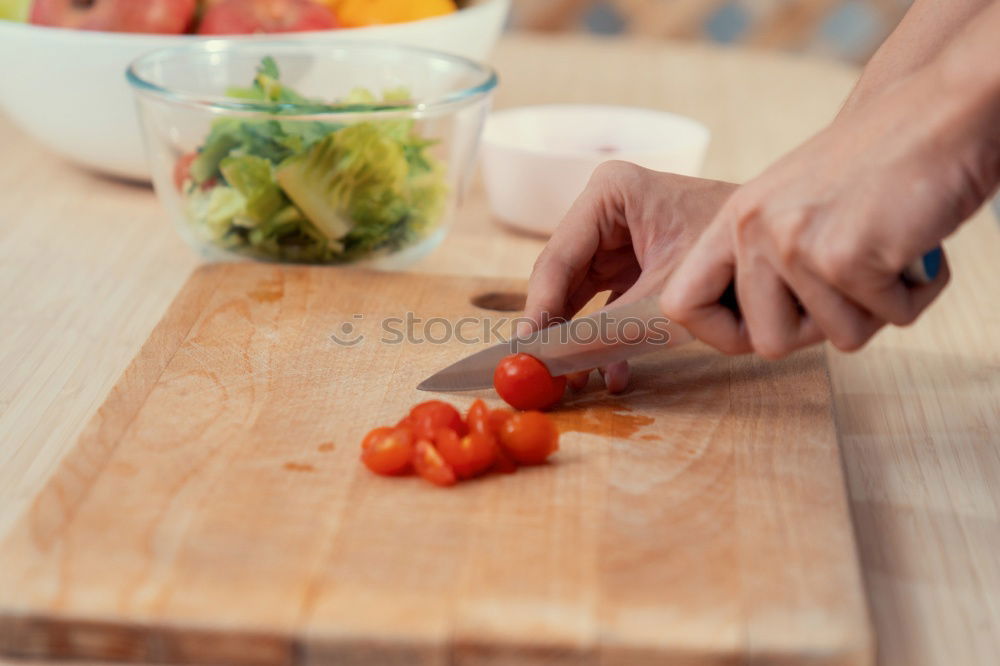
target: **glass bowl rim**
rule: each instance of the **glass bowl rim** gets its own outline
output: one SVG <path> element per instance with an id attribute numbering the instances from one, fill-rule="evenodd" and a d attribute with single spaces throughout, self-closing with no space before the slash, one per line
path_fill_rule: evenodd
<path id="1" fill-rule="evenodd" d="M 223 112 L 245 115 L 273 115 L 285 120 L 304 119 L 315 120 L 327 117 L 343 118 L 344 116 L 391 117 L 432 114 L 474 102 L 491 92 L 498 85 L 498 75 L 492 67 L 461 56 L 431 49 L 387 42 L 347 40 L 333 42 L 303 39 L 245 40 L 233 39 L 210 39 L 191 44 L 157 49 L 142 55 L 131 62 L 126 70 L 126 79 L 136 92 L 149 94 L 167 101 L 200 108 L 216 113 Z M 195 94 L 174 89 L 153 82 L 139 73 L 142 68 L 154 62 L 201 53 L 233 53 L 252 49 L 257 51 L 287 49 L 358 50 L 407 53 L 415 57 L 443 60 L 461 66 L 478 75 L 477 83 L 429 100 L 420 100 L 413 104 L 385 106 L 362 111 L 352 108 L 302 111 L 300 105 L 257 102 L 224 96 Z"/>

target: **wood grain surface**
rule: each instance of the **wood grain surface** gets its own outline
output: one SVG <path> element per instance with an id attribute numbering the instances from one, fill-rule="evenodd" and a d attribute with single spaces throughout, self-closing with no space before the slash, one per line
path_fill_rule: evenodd
<path id="1" fill-rule="evenodd" d="M 936 304 L 912 327 L 882 332 L 863 352 L 847 356 L 827 350 L 837 419 L 861 560 L 878 637 L 879 663 L 890 666 L 995 666 L 1000 650 L 1000 422 L 1000 318 L 996 312 L 1000 277 L 995 268 L 1000 246 L 995 219 L 985 210 L 946 244 L 954 280 Z M 0 232 L 0 534 L 25 510 L 139 349 L 195 265 L 197 257 L 182 244 L 150 190 L 104 179 L 74 168 L 40 149 L 0 116 L 0 191 L 5 209 Z M 497 96 L 497 107 L 550 102 L 620 103 L 666 109 L 695 116 L 714 133 L 704 175 L 738 181 L 749 178 L 833 117 L 857 75 L 855 69 L 819 60 L 666 43 L 507 35 L 494 58 L 502 80 Z M 414 268 L 420 272 L 526 277 L 543 242 L 504 231 L 492 222 L 481 190 L 475 188 L 464 204 L 456 225 L 437 253 Z"/>
<path id="2" fill-rule="evenodd" d="M 462 333 L 474 337 L 503 315 L 477 309 L 470 303 L 478 294 L 522 287 L 508 282 L 242 264 L 206 266 L 195 273 L 55 475 L 0 548 L 0 644 L 9 655 L 231 664 L 305 663 L 556 664 L 720 663 L 871 664 L 872 645 L 821 352 L 815 350 L 780 364 L 724 357 L 702 347 L 662 353 L 637 365 L 632 392 L 616 397 L 596 388 L 583 392 L 555 414 L 563 430 L 562 449 L 553 464 L 440 490 L 416 478 L 396 480 L 372 476 L 357 460 L 360 439 L 369 428 L 398 420 L 413 402 L 429 397 L 413 388 L 424 376 L 475 349 L 453 337 L 441 345 L 451 323 L 470 317 Z M 464 408 L 475 395 L 450 395 Z M 409 312 L 421 320 L 401 333 Z"/>

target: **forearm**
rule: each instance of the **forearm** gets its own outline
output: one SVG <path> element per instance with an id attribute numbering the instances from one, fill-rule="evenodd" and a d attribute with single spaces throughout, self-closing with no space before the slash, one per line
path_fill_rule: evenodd
<path id="1" fill-rule="evenodd" d="M 976 15 L 995 2 L 991 0 L 916 0 L 899 25 L 871 58 L 865 68 L 860 79 L 841 110 L 840 117 L 845 115 L 869 98 L 898 80 L 924 66 L 934 59 L 969 22 Z"/>
<path id="2" fill-rule="evenodd" d="M 942 141 L 946 143 L 952 138 L 967 146 L 966 161 L 963 165 L 981 202 L 995 190 L 1000 182 L 1000 53 L 997 46 L 997 37 L 1000 33 L 1000 2 L 994 2 L 971 21 L 927 68 L 938 85 L 937 92 L 939 103 L 950 120 L 943 132 Z"/>

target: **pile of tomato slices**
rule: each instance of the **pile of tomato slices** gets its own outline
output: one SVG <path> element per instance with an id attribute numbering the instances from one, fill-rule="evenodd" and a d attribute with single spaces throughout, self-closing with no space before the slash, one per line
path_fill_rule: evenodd
<path id="1" fill-rule="evenodd" d="M 519 465 L 541 464 L 558 449 L 559 431 L 550 416 L 538 411 L 513 412 L 507 409 L 489 409 L 483 401 L 476 399 L 464 417 L 454 406 L 439 400 L 426 401 L 414 406 L 407 415 L 394 426 L 374 428 L 363 439 L 361 459 L 370 470 L 380 475 L 397 476 L 413 472 L 435 485 L 450 486 L 461 480 L 473 478 L 491 472 L 514 473 Z"/>

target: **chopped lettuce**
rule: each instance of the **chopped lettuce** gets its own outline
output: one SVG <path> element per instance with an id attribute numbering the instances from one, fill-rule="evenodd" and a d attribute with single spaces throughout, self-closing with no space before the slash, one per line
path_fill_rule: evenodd
<path id="1" fill-rule="evenodd" d="M 224 158 L 220 164 L 220 171 L 227 182 L 245 198 L 244 214 L 255 225 L 267 221 L 285 207 L 287 200 L 274 179 L 273 168 L 269 160 L 251 155 L 235 155 Z"/>
<path id="2" fill-rule="evenodd" d="M 282 117 L 323 111 L 334 112 L 408 108 L 411 95 L 404 89 L 387 90 L 380 101 L 368 90 L 357 88 L 336 105 L 306 98 L 281 82 L 276 62 L 268 57 L 261 62 L 251 87 L 229 90 L 229 95 L 257 108 L 265 105 L 273 117 L 266 119 L 231 116 L 215 121 L 190 168 L 190 177 L 184 189 L 187 216 L 200 237 L 224 249 L 259 258 L 291 261 L 333 263 L 351 261 L 379 252 L 391 252 L 425 237 L 444 215 L 447 188 L 443 168 L 429 150 L 436 142 L 420 135 L 412 119 L 366 120 L 353 124 Z"/>
<path id="3" fill-rule="evenodd" d="M 188 194 L 187 201 L 187 210 L 189 218 L 195 221 L 195 227 L 200 237 L 206 240 L 218 240 L 223 238 L 228 232 L 233 219 L 243 214 L 245 209 L 245 199 L 236 189 L 220 185 L 207 190 L 195 189 Z"/>
<path id="4" fill-rule="evenodd" d="M 331 134 L 301 155 L 285 160 L 276 177 L 288 195 L 329 239 L 338 240 L 346 236 L 359 219 L 381 227 L 386 219 L 396 220 L 407 215 L 407 202 L 403 193 L 408 173 L 408 167 L 401 145 L 372 124 L 360 123 Z"/>

